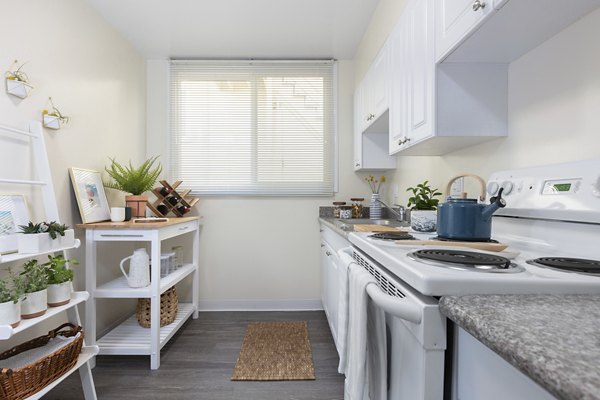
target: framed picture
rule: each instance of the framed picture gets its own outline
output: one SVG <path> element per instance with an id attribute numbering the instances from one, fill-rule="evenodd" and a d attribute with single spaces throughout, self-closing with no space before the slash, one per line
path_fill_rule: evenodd
<path id="1" fill-rule="evenodd" d="M 17 239 L 17 235 L 20 225 L 27 225 L 30 219 L 30 215 L 25 198 L 22 194 L 0 194 L 0 254 L 6 254 L 16 252 L 18 247 Z"/>
<path id="2" fill-rule="evenodd" d="M 77 201 L 81 217 L 83 223 L 90 223 L 110 220 L 110 210 L 102 182 L 100 172 L 91 170 L 76 168 L 69 168 L 70 175 L 73 188 Z"/>

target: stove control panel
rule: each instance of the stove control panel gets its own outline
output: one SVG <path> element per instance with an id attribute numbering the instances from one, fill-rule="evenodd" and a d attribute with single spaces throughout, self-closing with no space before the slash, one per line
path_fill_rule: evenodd
<path id="1" fill-rule="evenodd" d="M 495 215 L 542 219 L 595 223 L 600 223 L 600 159 L 513 170 L 501 171 L 492 174 L 487 185 L 488 193 L 493 196 L 502 186 L 506 195 L 507 207 L 497 211 Z"/>

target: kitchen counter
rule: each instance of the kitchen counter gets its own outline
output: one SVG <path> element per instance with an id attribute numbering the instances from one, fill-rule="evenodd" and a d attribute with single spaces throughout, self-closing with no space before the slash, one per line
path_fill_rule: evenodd
<path id="1" fill-rule="evenodd" d="M 534 380 L 551 393 L 561 399 L 600 399 L 600 295 L 500 295 L 443 297 L 439 303 L 441 312 L 507 361 Z"/>
<path id="2" fill-rule="evenodd" d="M 319 220 L 323 225 L 328 227 L 346 239 L 348 239 L 349 233 L 353 231 L 352 225 L 341 223 L 340 219 L 334 218 L 329 218 L 319 217 Z"/>

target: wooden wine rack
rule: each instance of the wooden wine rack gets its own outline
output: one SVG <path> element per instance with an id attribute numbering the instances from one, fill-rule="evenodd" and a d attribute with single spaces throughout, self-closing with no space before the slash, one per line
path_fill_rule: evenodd
<path id="1" fill-rule="evenodd" d="M 183 217 L 184 214 L 177 209 L 182 206 L 191 208 L 198 202 L 199 198 L 195 197 L 189 196 L 190 191 L 189 189 L 179 192 L 176 190 L 182 182 L 178 180 L 171 185 L 165 180 L 159 181 L 162 186 L 153 189 L 152 191 L 156 197 L 155 201 L 151 203 L 148 200 L 147 204 L 151 211 L 158 217 L 167 217 L 169 213 L 173 213 L 176 217 Z M 163 213 L 159 209 L 160 204 L 167 207 L 167 211 Z M 160 192 L 163 188 L 171 192 L 165 196 Z"/>

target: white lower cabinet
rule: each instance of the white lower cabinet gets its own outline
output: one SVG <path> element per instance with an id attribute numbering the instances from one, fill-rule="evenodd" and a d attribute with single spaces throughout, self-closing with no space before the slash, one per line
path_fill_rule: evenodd
<path id="1" fill-rule="evenodd" d="M 321 297 L 324 309 L 336 347 L 339 352 L 338 341 L 338 329 L 341 280 L 340 274 L 341 262 L 338 256 L 338 251 L 343 248 L 350 246 L 350 242 L 326 226 L 321 225 L 321 275 Z"/>
<path id="2" fill-rule="evenodd" d="M 534 400 L 551 400 L 556 398 L 527 376 L 514 367 L 463 329 L 455 326 L 452 383 L 452 400 L 478 400 L 482 399 L 491 400 L 521 399 Z"/>

